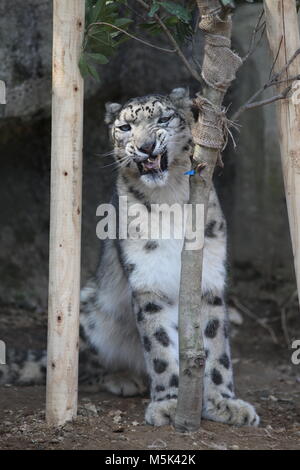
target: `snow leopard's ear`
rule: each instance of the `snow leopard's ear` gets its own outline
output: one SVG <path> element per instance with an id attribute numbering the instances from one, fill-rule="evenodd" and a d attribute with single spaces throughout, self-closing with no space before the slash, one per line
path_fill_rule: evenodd
<path id="1" fill-rule="evenodd" d="M 177 109 L 182 109 L 183 111 L 187 111 L 190 109 L 191 105 L 191 101 L 189 95 L 189 89 L 187 88 L 177 88 L 173 89 L 169 96 L 170 99 Z"/>
<path id="2" fill-rule="evenodd" d="M 110 125 L 113 123 L 117 116 L 119 112 L 122 107 L 122 105 L 118 103 L 110 103 L 110 102 L 105 104 L 106 113 L 105 116 L 105 123 L 109 125 Z"/>

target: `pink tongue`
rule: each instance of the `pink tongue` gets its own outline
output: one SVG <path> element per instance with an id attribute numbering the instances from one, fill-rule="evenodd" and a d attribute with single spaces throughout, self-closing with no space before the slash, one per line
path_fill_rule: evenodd
<path id="1" fill-rule="evenodd" d="M 154 169 L 159 167 L 159 163 L 158 160 L 157 160 L 150 162 L 146 161 L 148 162 L 143 162 L 144 167 L 146 167 L 148 169 Z"/>

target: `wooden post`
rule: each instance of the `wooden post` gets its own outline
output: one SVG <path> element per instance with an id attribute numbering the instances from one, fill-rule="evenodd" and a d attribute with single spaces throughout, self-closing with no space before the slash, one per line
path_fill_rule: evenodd
<path id="1" fill-rule="evenodd" d="M 299 302 L 300 302 L 300 99 L 295 99 L 292 95 L 287 98 L 277 102 L 279 137 L 281 153 L 281 158 L 288 215 L 294 258 L 296 276 Z M 296 0 L 264 0 L 268 39 L 275 63 L 275 72 L 281 70 L 289 60 L 300 47 L 299 26 L 296 5 Z M 294 60 L 280 79 L 282 80 L 290 78 L 300 74 L 300 56 L 298 55 Z M 278 85 L 279 92 L 285 89 L 291 82 L 287 81 Z"/>
<path id="2" fill-rule="evenodd" d="M 77 412 L 78 366 L 79 316 L 80 272 L 81 216 L 83 100 L 83 83 L 78 66 L 84 28 L 85 0 L 53 0 L 53 16 L 52 115 L 51 185 L 50 228 L 49 292 L 48 343 L 47 376 L 46 419 L 48 424 L 58 426 L 75 417 Z"/>

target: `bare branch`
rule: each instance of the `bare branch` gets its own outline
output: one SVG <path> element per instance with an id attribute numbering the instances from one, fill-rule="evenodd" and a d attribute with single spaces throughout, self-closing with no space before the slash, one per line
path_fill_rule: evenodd
<path id="1" fill-rule="evenodd" d="M 282 68 L 280 71 L 273 75 L 274 79 L 274 80 L 278 80 L 278 78 L 280 78 L 284 72 L 286 72 L 289 67 L 295 59 L 300 53 L 300 48 L 298 48 L 288 61 Z"/>
<path id="2" fill-rule="evenodd" d="M 282 308 L 281 311 L 281 325 L 286 343 L 287 346 L 290 347 L 291 342 L 287 324 L 287 313 L 285 308 Z"/>
<path id="3" fill-rule="evenodd" d="M 245 306 L 242 304 L 240 302 L 236 297 L 232 297 L 232 300 L 236 308 L 238 309 L 247 316 L 253 320 L 260 326 L 266 330 L 267 330 L 271 337 L 273 342 L 278 345 L 278 340 L 275 334 L 273 329 L 263 321 L 260 319 Z"/>
<path id="4" fill-rule="evenodd" d="M 264 106 L 283 99 L 286 99 L 288 95 L 292 88 L 293 84 L 284 89 L 281 93 L 273 96 L 264 100 L 252 102 L 247 102 L 246 104 L 239 108 L 238 112 L 235 113 L 231 118 L 233 121 L 237 119 L 244 111 Z M 300 76 L 297 76 L 297 80 L 299 80 Z M 295 80 L 295 78 L 292 79 Z"/>
<path id="5" fill-rule="evenodd" d="M 173 50 L 169 49 L 163 48 L 154 44 L 150 43 L 147 41 L 141 39 L 129 33 L 125 30 L 115 25 L 105 22 L 96 22 L 90 24 L 87 29 L 87 33 L 88 35 L 90 29 L 95 26 L 98 25 L 108 26 L 113 28 L 133 39 L 143 44 L 161 51 L 169 53 L 173 53 L 177 52 L 174 48 Z"/>
<path id="6" fill-rule="evenodd" d="M 259 107 L 264 106 L 270 104 L 279 100 L 286 99 L 288 94 L 290 91 L 292 86 L 288 86 L 282 93 L 273 96 L 264 100 L 259 101 L 248 104 L 245 108 L 245 110 L 253 109 Z"/>
<path id="7" fill-rule="evenodd" d="M 279 44 L 278 49 L 273 61 L 269 76 L 269 78 L 270 80 L 273 72 L 273 71 L 278 59 L 281 47 L 283 40 L 283 36 L 282 36 Z"/>
<path id="8" fill-rule="evenodd" d="M 244 63 L 250 56 L 251 56 L 258 46 L 265 32 L 266 28 L 266 23 L 264 22 L 260 24 L 262 19 L 264 15 L 264 11 L 263 9 L 259 16 L 255 27 L 253 31 L 249 48 L 248 52 L 242 59 Z M 259 40 L 256 43 L 256 37 L 260 30 L 262 30 L 261 33 Z"/>
<path id="9" fill-rule="evenodd" d="M 300 53 L 300 49 L 297 49 L 290 59 L 287 62 L 278 72 L 273 74 L 268 81 L 251 96 L 244 105 L 243 105 L 229 118 L 234 121 L 239 118 L 244 111 L 266 105 L 282 99 L 286 99 L 288 94 L 292 87 L 292 84 L 288 86 L 279 94 L 267 99 L 259 101 L 256 101 L 257 97 L 267 89 L 273 86 L 283 83 L 293 82 L 300 79 L 299 75 L 279 80 Z M 278 56 L 278 52 L 274 60 L 272 66 L 273 70 Z"/>

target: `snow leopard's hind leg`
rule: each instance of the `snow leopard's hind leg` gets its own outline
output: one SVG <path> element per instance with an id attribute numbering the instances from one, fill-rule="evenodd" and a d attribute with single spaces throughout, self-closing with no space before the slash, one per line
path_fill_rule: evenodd
<path id="1" fill-rule="evenodd" d="M 102 364 L 105 362 L 101 356 L 88 340 L 81 324 L 80 334 L 81 344 L 79 356 L 79 380 L 80 386 L 91 386 L 100 391 L 106 391 L 119 396 L 127 397 L 129 396 L 144 395 L 147 390 L 147 382 L 143 376 L 129 370 L 122 370 L 110 371 L 108 366 L 107 368 Z"/>
<path id="2" fill-rule="evenodd" d="M 148 385 L 144 375 L 131 369 L 129 364 L 124 367 L 124 363 L 120 364 L 118 353 L 120 346 L 118 343 L 118 339 L 122 338 L 122 331 L 118 330 L 119 322 L 116 322 L 111 316 L 107 316 L 99 307 L 97 300 L 97 286 L 92 281 L 82 290 L 81 296 L 80 334 L 79 379 L 80 384 L 89 386 L 93 386 L 100 391 L 107 391 L 116 395 L 123 396 L 129 396 L 142 395 L 147 391 Z M 107 355 L 114 364 L 112 368 L 107 362 Z M 93 342 L 93 338 L 97 338 L 97 342 Z M 124 348 L 124 339 L 121 344 Z M 126 354 L 122 355 L 126 360 Z"/>

